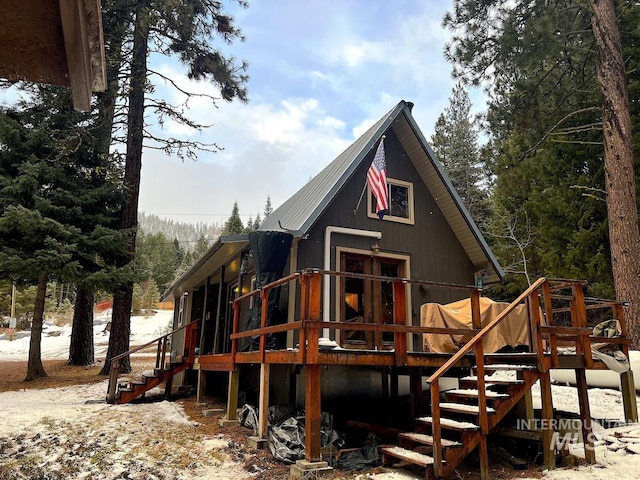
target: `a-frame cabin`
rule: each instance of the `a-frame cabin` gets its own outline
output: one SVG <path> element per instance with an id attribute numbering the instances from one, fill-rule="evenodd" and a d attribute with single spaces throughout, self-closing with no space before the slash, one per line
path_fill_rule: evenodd
<path id="1" fill-rule="evenodd" d="M 420 464 L 430 476 L 445 477 L 472 449 L 479 448 L 482 478 L 488 477 L 487 435 L 519 402 L 525 402 L 532 385 L 540 379 L 543 395 L 543 418 L 552 419 L 549 368 L 576 368 L 583 415 L 589 417 L 584 370 L 604 367 L 591 356 L 590 342 L 597 341 L 587 323 L 586 309 L 601 309 L 622 322 L 622 336 L 612 341 L 627 351 L 622 306 L 614 302 L 585 302 L 582 282 L 540 279 L 494 319 L 480 319 L 480 286 L 500 280 L 504 273 L 412 117 L 412 103 L 401 101 L 308 183 L 264 220 L 259 230 L 246 235 L 220 237 L 210 250 L 164 294 L 176 302 L 170 353 L 166 337 L 158 341 L 158 370 L 141 382 L 118 389 L 115 378 L 111 383 L 107 399 L 121 403 L 168 379 L 197 386 L 198 395 L 227 391 L 227 421 L 235 421 L 239 392 L 259 408 L 258 440 L 266 439 L 268 406 L 289 403 L 305 408 L 305 458 L 295 469 L 320 468 L 320 410 L 331 412 L 338 421 L 355 420 L 401 429 L 396 446 L 383 449 L 383 459 L 389 463 L 399 459 Z M 470 325 L 464 329 L 441 328 L 421 323 L 420 308 L 425 303 L 445 303 L 468 298 Z M 366 175 L 380 142 L 384 141 L 390 210 L 381 220 L 376 214 L 373 196 L 366 185 Z M 519 353 L 503 354 L 485 350 L 485 340 L 495 328 L 508 328 L 518 307 L 525 313 L 518 326 L 525 331 L 525 348 Z M 459 335 L 458 353 L 424 351 L 424 335 Z M 627 418 L 635 418 L 632 374 L 626 372 L 622 377 Z M 542 437 L 546 464 L 553 463 L 552 423 L 543 423 Z M 503 382 L 486 375 L 506 368 L 513 374 Z M 445 392 L 444 377 L 453 377 L 457 387 Z M 559 354 L 558 345 L 575 347 L 572 355 Z M 416 444 L 432 450 L 430 456 L 413 451 Z"/>

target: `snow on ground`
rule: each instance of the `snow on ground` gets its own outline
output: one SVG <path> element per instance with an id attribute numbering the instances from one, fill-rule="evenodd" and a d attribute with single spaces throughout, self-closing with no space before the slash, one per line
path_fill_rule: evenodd
<path id="1" fill-rule="evenodd" d="M 225 436 L 207 437 L 199 433 L 196 422 L 186 416 L 179 403 L 166 402 L 119 405 L 105 404 L 106 380 L 92 384 L 41 390 L 29 389 L 0 393 L 0 479 L 34 479 L 51 480 L 74 479 L 114 479 L 238 480 L 252 477 L 241 465 L 232 461 Z M 560 468 L 546 472 L 542 478 L 546 480 L 577 480 L 585 478 L 604 480 L 636 480 L 640 471 L 640 454 L 631 453 L 636 444 L 640 453 L 640 425 L 607 430 L 595 428 L 599 439 L 611 439 L 625 447 L 608 448 L 603 440 L 596 450 L 597 465 L 574 468 Z M 591 388 L 589 394 L 592 417 L 599 419 L 623 420 L 622 398 L 618 389 Z M 150 317 L 132 317 L 132 345 L 143 344 L 165 333 L 173 313 L 161 311 Z M 70 328 L 48 325 L 42 337 L 43 359 L 65 359 L 68 354 Z M 0 335 L 0 359 L 27 360 L 29 336 L 17 334 L 12 343 L 6 335 Z M 564 385 L 553 385 L 553 397 L 555 409 L 578 413 L 576 388 Z M 410 480 L 422 478 L 400 470 L 380 473 L 362 473 L 350 478 L 365 480 Z M 108 338 L 103 332 L 108 316 L 96 318 L 95 335 L 96 357 L 105 356 Z M 534 406 L 540 407 L 539 387 L 533 388 Z M 575 445 L 570 450 L 577 456 L 583 455 L 582 445 Z"/>
<path id="2" fill-rule="evenodd" d="M 170 331 L 170 323 L 173 317 L 173 310 L 159 310 L 154 315 L 146 316 L 131 316 L 131 346 L 141 345 L 161 336 Z M 45 320 L 42 336 L 42 360 L 63 360 L 68 358 L 71 332 L 71 325 L 59 327 Z M 0 334 L 0 357 L 2 361 L 13 360 L 27 360 L 31 333 L 27 331 L 17 331 L 11 342 L 7 334 Z M 103 332 L 111 316 L 111 311 L 109 310 L 94 318 L 94 341 L 96 358 L 100 358 L 106 355 L 108 343 L 108 333 Z"/>

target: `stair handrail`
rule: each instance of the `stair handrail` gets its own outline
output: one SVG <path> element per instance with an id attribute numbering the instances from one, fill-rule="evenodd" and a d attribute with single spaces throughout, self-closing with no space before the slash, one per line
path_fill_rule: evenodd
<path id="1" fill-rule="evenodd" d="M 174 334 L 189 327 L 193 328 L 193 326 L 201 320 L 195 320 L 173 330 L 142 345 L 137 346 L 127 351 L 115 356 L 110 359 L 110 371 L 108 385 L 107 402 L 114 402 L 116 395 L 117 380 L 120 372 L 120 360 L 152 345 L 156 343 L 160 346 L 160 342 L 167 339 Z M 162 343 L 166 346 L 166 341 Z"/>
<path id="2" fill-rule="evenodd" d="M 442 456 L 441 439 L 442 441 L 439 408 L 439 380 L 443 375 L 460 361 L 473 348 L 480 342 L 499 324 L 521 303 L 526 299 L 533 294 L 547 281 L 545 277 L 541 277 L 519 296 L 504 310 L 494 319 L 485 326 L 425 381 L 430 385 L 432 410 L 432 429 L 433 445 L 434 473 L 437 479 L 442 476 Z M 480 388 L 484 382 L 479 382 L 478 395 L 483 398 L 485 394 L 484 389 Z M 479 411 L 479 417 L 487 415 L 486 411 Z M 544 352 L 538 352 L 539 356 Z M 485 368 L 481 368 L 482 373 Z"/>

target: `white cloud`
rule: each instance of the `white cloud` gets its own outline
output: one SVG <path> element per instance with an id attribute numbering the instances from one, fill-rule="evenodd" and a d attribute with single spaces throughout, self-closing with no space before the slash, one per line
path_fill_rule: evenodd
<path id="1" fill-rule="evenodd" d="M 247 42 L 233 47 L 233 55 L 249 60 L 249 104 L 218 102 L 216 107 L 204 96 L 188 100 L 189 116 L 198 122 L 215 126 L 201 133 L 172 122 L 165 123 L 165 133 L 219 144 L 225 151 L 201 154 L 195 164 L 165 158 L 157 152 L 146 152 L 140 208 L 153 213 L 200 213 L 190 219 L 223 222 L 229 216 L 234 200 L 238 201 L 241 216 L 248 217 L 262 211 L 267 195 L 277 207 L 318 172 L 401 99 L 415 102 L 414 116 L 428 139 L 437 118 L 447 105 L 453 82 L 441 51 L 449 35 L 440 25 L 442 16 L 451 3 L 446 0 L 423 2 L 408 0 L 391 9 L 373 2 L 308 1 L 303 4 L 288 0 L 274 0 L 276 6 L 252 5 L 237 20 L 247 35 Z M 217 90 L 207 83 L 188 80 L 177 66 L 162 60 L 156 68 L 187 90 L 217 96 Z M 177 102 L 184 102 L 184 96 L 167 87 L 159 86 L 156 93 Z"/>

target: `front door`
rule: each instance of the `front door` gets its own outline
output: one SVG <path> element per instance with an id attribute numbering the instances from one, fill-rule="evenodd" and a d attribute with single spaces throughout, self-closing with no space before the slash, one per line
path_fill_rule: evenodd
<path id="1" fill-rule="evenodd" d="M 341 284 L 341 304 L 340 321 L 344 322 L 386 324 L 393 324 L 393 310 L 394 306 L 393 283 L 363 278 L 355 278 L 343 277 Z M 351 253 L 342 253 L 340 258 L 341 266 L 341 271 L 354 273 L 392 277 L 404 277 L 406 273 L 406 261 L 402 259 L 390 258 L 379 255 L 367 255 Z M 392 332 L 379 332 L 351 330 L 342 330 L 341 345 L 345 348 L 356 348 L 372 350 L 377 349 L 392 349 L 394 337 Z"/>

